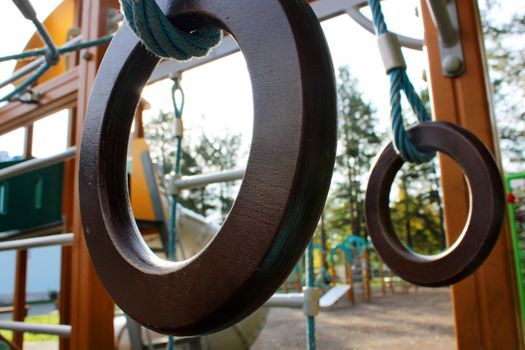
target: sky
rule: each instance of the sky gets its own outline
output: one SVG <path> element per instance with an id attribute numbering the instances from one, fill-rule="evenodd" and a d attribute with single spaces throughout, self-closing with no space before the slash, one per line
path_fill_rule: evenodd
<path id="1" fill-rule="evenodd" d="M 204 132 L 209 134 L 240 133 L 243 137 L 243 149 L 248 149 L 251 137 L 253 110 L 250 81 L 242 54 L 238 53 L 184 73 L 182 83 L 186 97 L 184 116 L 186 135 Z M 386 128 L 389 121 L 389 80 L 385 73 L 376 45 L 375 37 L 355 23 L 346 14 L 321 23 L 329 45 L 335 70 L 342 66 L 347 66 L 358 81 L 365 98 L 376 107 L 382 127 Z M 1 35 L 0 56 L 20 52 L 34 31 L 31 23 L 24 19 L 10 1 L 3 1 L 0 7 L 0 33 L 16 33 L 16 35 Z M 44 157 L 66 149 L 67 113 L 64 111 L 35 123 L 34 156 Z M 33 250 L 30 254 L 28 291 L 34 291 L 57 289 L 59 260 L 56 248 Z M 386 18 L 390 29 L 409 36 L 422 37 L 422 25 L 416 13 L 417 0 L 399 0 L 383 2 Z M 144 89 L 143 96 L 153 106 L 146 113 L 146 120 L 160 111 L 171 111 L 170 81 L 162 81 Z M 424 52 L 404 49 L 409 75 L 417 90 L 425 88 L 426 84 L 422 78 L 427 64 Z M 0 253 L 0 294 L 12 292 L 14 278 L 12 266 L 14 253 Z M 24 130 L 18 130 L 6 135 L 0 135 L 0 152 L 8 152 L 11 156 L 22 155 Z M 31 1 L 42 21 L 59 4 L 59 0 L 33 1 Z M 14 62 L 0 63 L 0 80 L 8 78 L 14 67 Z M 365 8 L 364 13 L 369 16 L 370 12 Z M 0 91 L 1 96 L 6 93 L 5 89 Z"/>

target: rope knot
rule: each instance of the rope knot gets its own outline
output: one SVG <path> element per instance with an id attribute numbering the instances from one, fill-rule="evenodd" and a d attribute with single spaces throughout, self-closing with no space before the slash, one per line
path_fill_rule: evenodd
<path id="1" fill-rule="evenodd" d="M 385 49 L 394 50 L 399 50 L 399 52 L 390 52 L 382 53 L 383 57 L 388 57 L 395 65 L 391 64 L 387 65 L 387 73 L 390 77 L 391 115 L 393 138 L 393 144 L 398 154 L 406 161 L 414 163 L 422 163 L 429 162 L 435 156 L 435 152 L 421 152 L 413 143 L 410 139 L 405 128 L 402 108 L 401 103 L 401 92 L 404 92 L 411 107 L 417 117 L 419 122 L 426 122 L 432 120 L 423 102 L 415 90 L 407 74 L 401 49 L 391 43 Z M 384 36 L 386 38 L 390 33 L 386 24 L 381 5 L 381 0 L 368 0 L 372 13 L 375 30 L 378 37 Z"/>
<path id="2" fill-rule="evenodd" d="M 157 4 L 155 0 L 121 0 L 122 9 L 125 17 L 130 27 L 149 51 L 159 57 L 166 58 L 171 58 L 182 61 L 187 60 L 193 57 L 201 57 L 206 55 L 212 47 L 216 46 L 220 42 L 222 35 L 220 28 L 212 25 L 204 25 L 194 30 L 186 31 L 174 26 L 164 14 Z"/>

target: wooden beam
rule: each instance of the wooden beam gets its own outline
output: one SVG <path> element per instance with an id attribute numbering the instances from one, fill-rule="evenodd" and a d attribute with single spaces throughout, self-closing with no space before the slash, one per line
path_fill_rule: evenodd
<path id="1" fill-rule="evenodd" d="M 72 259 L 72 296 L 71 323 L 72 327 L 71 348 L 80 350 L 99 349 L 110 349 L 114 348 L 113 333 L 114 306 L 97 276 L 93 267 L 83 235 L 79 209 L 78 205 L 74 205 L 72 226 L 75 236 Z M 79 68 L 76 126 L 77 133 L 75 143 L 80 145 L 81 132 L 91 88 L 95 79 L 96 73 L 106 47 L 89 48 L 87 55 L 83 53 Z M 118 8 L 118 2 L 114 0 L 83 0 L 82 5 L 81 35 L 86 40 L 92 40 L 105 35 L 106 17 L 107 11 L 110 7 Z M 75 169 L 75 180 L 74 203 L 78 203 L 78 192 L 77 173 Z"/>
<path id="2" fill-rule="evenodd" d="M 61 269 L 60 292 L 59 306 L 60 324 L 71 324 L 71 320 L 72 300 L 71 296 L 72 282 L 72 246 L 63 246 L 61 249 Z M 62 210 L 64 221 L 64 232 L 71 232 L 73 231 L 74 195 L 73 191 L 75 182 L 75 160 L 70 160 L 65 162 L 64 169 L 63 183 Z M 76 108 L 70 109 L 68 135 L 68 146 L 74 146 L 76 139 Z M 59 340 L 59 350 L 70 350 L 70 338 L 61 337 Z"/>
<path id="3" fill-rule="evenodd" d="M 519 309 L 509 229 L 505 224 L 497 244 L 485 264 L 472 276 L 452 287 L 452 296 L 458 349 L 522 349 L 524 345 L 519 320 Z M 486 65 L 479 11 L 476 0 L 456 0 L 459 17 L 466 69 L 464 74 L 454 79 L 447 78 L 442 74 L 437 34 L 426 5 L 426 1 L 421 1 L 422 5 L 429 64 L 433 113 L 436 119 L 461 125 L 474 133 L 497 155 L 498 148 L 490 102 Z M 456 240 L 463 227 L 468 211 L 468 187 L 461 172 L 450 159 L 441 157 L 442 180 L 447 238 L 449 244 Z"/>
<path id="4" fill-rule="evenodd" d="M 17 321 L 24 322 L 26 315 L 26 294 L 27 272 L 27 250 L 18 250 L 16 253 L 16 261 L 15 284 L 14 289 L 13 312 L 13 321 Z M 14 332 L 12 341 L 17 347 L 23 348 L 23 338 L 24 334 L 21 332 Z"/>
<path id="5" fill-rule="evenodd" d="M 0 135 L 18 128 L 32 124 L 35 121 L 42 118 L 51 113 L 74 105 L 77 97 L 78 79 L 79 68 L 75 68 L 47 82 L 36 87 L 35 92 L 43 93 L 43 99 L 37 104 L 32 104 L 17 102 L 12 102 L 0 108 Z"/>

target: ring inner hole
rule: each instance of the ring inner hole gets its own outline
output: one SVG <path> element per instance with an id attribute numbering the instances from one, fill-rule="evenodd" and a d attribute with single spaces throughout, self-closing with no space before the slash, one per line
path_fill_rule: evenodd
<path id="1" fill-rule="evenodd" d="M 240 52 L 183 72 L 181 82 L 184 93 L 182 153 L 180 166 L 182 178 L 206 174 L 214 174 L 246 169 L 251 145 L 253 125 L 253 101 L 251 84 L 244 56 Z M 172 79 L 167 78 L 146 86 L 142 93 L 142 109 L 139 105 L 138 115 L 143 108 L 141 129 L 140 117 L 136 116 L 131 130 L 128 157 L 128 174 L 132 210 L 147 246 L 160 258 L 167 260 L 167 247 L 163 245 L 162 234 L 169 234 L 170 203 L 172 198 L 168 192 L 169 177 L 174 174 L 176 150 L 174 107 L 171 100 Z M 176 235 L 176 261 L 186 260 L 196 255 L 213 239 L 231 210 L 240 188 L 243 179 L 232 180 L 181 190 L 178 196 Z M 164 216 L 164 222 L 158 221 L 160 207 Z M 177 92 L 176 101 L 180 106 L 181 94 Z M 154 171 L 154 180 L 150 177 Z"/>
<path id="2" fill-rule="evenodd" d="M 445 168 L 449 176 L 462 176 L 465 185 L 468 189 L 467 181 L 461 169 L 453 159 L 444 153 L 439 152 L 437 157 L 429 163 L 417 165 L 405 163 L 396 175 L 390 194 L 389 204 L 391 221 L 398 238 L 403 245 L 410 251 L 427 256 L 437 255 L 447 250 L 457 239 L 451 242 L 448 241 L 445 232 L 446 224 L 457 228 L 453 233 L 459 237 L 466 222 L 469 208 L 454 208 L 453 222 L 444 223 L 444 203 L 441 178 L 441 169 Z"/>

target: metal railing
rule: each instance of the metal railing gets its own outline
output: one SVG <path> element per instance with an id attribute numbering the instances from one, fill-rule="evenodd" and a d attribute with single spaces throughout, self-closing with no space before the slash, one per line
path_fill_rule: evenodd
<path id="1" fill-rule="evenodd" d="M 60 234 L 48 236 L 15 240 L 10 241 L 0 242 L 0 251 L 16 250 L 23 249 L 28 249 L 32 248 L 53 246 L 62 245 L 71 245 L 74 237 L 73 233 L 63 233 L 65 234 Z"/>
<path id="2" fill-rule="evenodd" d="M 305 301 L 305 297 L 304 293 L 286 293 L 288 294 L 280 293 L 275 293 L 265 304 L 265 306 L 270 307 L 278 307 L 295 308 L 303 308 Z"/>
<path id="3" fill-rule="evenodd" d="M 35 170 L 39 169 L 65 161 L 74 158 L 76 153 L 76 147 L 70 147 L 65 151 L 46 158 L 38 158 L 29 160 L 0 170 L 0 181 L 4 180 L 8 178 L 26 173 Z"/>
<path id="4" fill-rule="evenodd" d="M 171 190 L 179 191 L 184 189 L 188 189 L 205 186 L 210 184 L 234 181 L 243 179 L 245 172 L 242 168 L 238 170 L 235 170 L 213 173 L 197 175 L 179 178 L 174 180 L 174 188 Z"/>
<path id="5" fill-rule="evenodd" d="M 71 325 L 59 325 L 39 324 L 35 324 L 22 322 L 8 321 L 0 321 L 0 329 L 5 330 L 17 332 L 27 332 L 41 334 L 45 334 L 56 335 L 62 337 L 69 337 L 71 334 Z"/>

